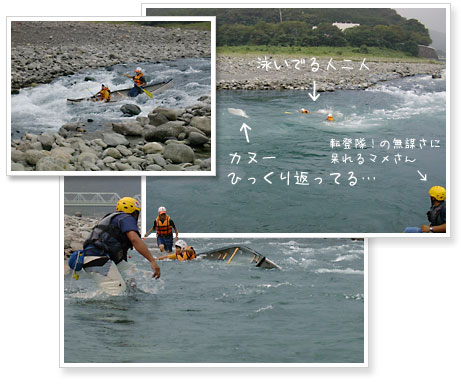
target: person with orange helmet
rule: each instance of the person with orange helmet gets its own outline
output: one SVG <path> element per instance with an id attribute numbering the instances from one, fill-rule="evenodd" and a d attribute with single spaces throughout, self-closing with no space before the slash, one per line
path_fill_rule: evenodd
<path id="1" fill-rule="evenodd" d="M 73 253 L 69 259 L 69 266 L 74 272 L 83 269 L 95 279 L 103 291 L 111 295 L 120 295 L 126 290 L 126 283 L 120 272 L 129 273 L 133 271 L 134 266 L 127 262 L 128 250 L 134 247 L 150 264 L 154 272 L 152 277 L 158 279 L 160 275 L 160 269 L 147 247 L 142 240 L 139 232 L 137 223 L 141 209 L 140 203 L 132 197 L 124 197 L 116 203 L 116 211 L 108 214 L 95 226 L 83 245 L 84 250 Z"/>
<path id="2" fill-rule="evenodd" d="M 430 224 L 421 225 L 421 227 L 407 227 L 405 230 L 406 233 L 446 233 L 446 191 L 444 187 L 440 186 L 433 186 L 428 191 L 431 201 L 431 206 L 427 214 L 428 220 Z"/>

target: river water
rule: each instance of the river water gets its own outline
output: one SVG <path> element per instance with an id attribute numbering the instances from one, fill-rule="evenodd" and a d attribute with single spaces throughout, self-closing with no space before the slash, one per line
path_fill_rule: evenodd
<path id="1" fill-rule="evenodd" d="M 417 76 L 380 83 L 374 87 L 364 90 L 348 90 L 323 93 L 314 104 L 306 91 L 219 91 L 217 97 L 217 177 L 165 178 L 147 178 L 147 190 L 148 228 L 153 224 L 158 206 L 165 205 L 180 231 L 189 233 L 208 232 L 341 233 L 400 233 L 408 226 L 418 226 L 427 222 L 426 212 L 430 206 L 428 191 L 432 185 L 446 186 L 446 99 L 445 78 L 433 79 L 429 76 Z M 247 118 L 230 113 L 228 108 L 241 109 L 247 114 Z M 305 108 L 314 113 L 304 115 L 295 111 Z M 328 113 L 332 113 L 335 122 L 325 121 Z M 248 142 L 242 127 L 243 123 L 247 124 Z"/>
<path id="2" fill-rule="evenodd" d="M 158 106 L 165 106 L 169 108 L 180 108 L 196 104 L 199 97 L 211 94 L 211 65 L 210 59 L 202 58 L 188 58 L 184 59 L 154 63 L 137 63 L 116 65 L 112 67 L 86 70 L 69 76 L 59 78 L 48 84 L 39 85 L 33 88 L 21 89 L 19 95 L 11 95 L 11 124 L 13 137 L 19 137 L 25 132 L 40 133 L 44 131 L 56 131 L 64 124 L 69 122 L 80 121 L 86 122 L 86 130 L 91 131 L 103 128 L 104 123 L 127 119 L 120 110 L 121 106 L 128 103 L 138 105 L 141 109 L 141 116 L 145 116 Z M 143 94 L 133 99 L 126 99 L 111 104 L 86 102 L 75 104 L 68 104 L 66 99 L 86 98 L 96 93 L 100 90 L 102 84 L 108 85 L 111 90 L 124 89 L 132 87 L 133 81 L 123 75 L 128 72 L 132 77 L 137 66 L 141 66 L 148 84 L 163 82 L 174 79 L 174 86 L 166 91 L 155 95 L 152 100 Z M 95 80 L 84 81 L 85 77 L 90 77 Z"/>
<path id="3" fill-rule="evenodd" d="M 364 307 L 366 300 L 364 285 L 364 242 L 347 239 L 186 239 L 199 252 L 241 243 L 261 253 L 279 265 L 281 270 L 263 270 L 249 265 L 206 260 L 197 260 L 189 262 L 159 261 L 163 277 L 155 281 L 151 279 L 150 267 L 138 253 L 129 260 L 137 266 L 135 276 L 137 287 L 121 297 L 108 297 L 101 293 L 91 278 L 82 271 L 78 282 L 67 275 L 64 280 L 64 363 L 364 363 Z"/>

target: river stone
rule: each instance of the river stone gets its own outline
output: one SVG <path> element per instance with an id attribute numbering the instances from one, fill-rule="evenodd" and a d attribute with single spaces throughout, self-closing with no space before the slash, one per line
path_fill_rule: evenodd
<path id="1" fill-rule="evenodd" d="M 140 123 L 142 127 L 143 127 L 148 124 L 149 124 L 149 118 L 145 116 L 137 116 L 136 119 L 136 121 Z"/>
<path id="2" fill-rule="evenodd" d="M 115 159 L 119 159 L 123 156 L 122 155 L 116 148 L 110 147 L 109 147 L 102 153 L 102 157 L 104 158 L 108 156 L 109 156 Z"/>
<path id="3" fill-rule="evenodd" d="M 62 159 L 58 157 L 52 157 L 49 156 L 41 158 L 37 163 L 36 166 L 36 171 L 67 171 L 71 170 L 69 167 L 68 163 L 67 163 Z"/>
<path id="4" fill-rule="evenodd" d="M 50 156 L 54 158 L 60 158 L 66 162 L 67 163 L 71 162 L 72 158 L 72 154 L 74 153 L 74 149 L 70 147 L 56 147 L 58 148 L 53 148 L 50 152 Z"/>
<path id="5" fill-rule="evenodd" d="M 48 133 L 42 133 L 38 138 L 38 139 L 42 146 L 44 150 L 51 150 L 52 147 L 55 142 L 55 138 L 52 134 Z"/>
<path id="6" fill-rule="evenodd" d="M 190 125 L 199 129 L 204 132 L 207 136 L 211 136 L 211 120 L 209 117 L 201 116 L 195 116 L 190 120 Z"/>
<path id="7" fill-rule="evenodd" d="M 122 145 L 119 145 L 115 148 L 124 156 L 128 156 L 132 155 L 132 151 L 126 147 Z"/>
<path id="8" fill-rule="evenodd" d="M 168 138 L 177 137 L 181 133 L 185 131 L 185 122 L 181 121 L 171 121 L 166 123 L 159 126 L 155 126 L 147 125 L 145 129 L 144 137 L 146 141 L 151 141 L 164 142 Z"/>
<path id="9" fill-rule="evenodd" d="M 91 141 L 93 142 L 93 143 L 99 146 L 104 149 L 108 147 L 108 146 L 102 139 L 98 138 Z"/>
<path id="10" fill-rule="evenodd" d="M 209 138 L 207 136 L 194 132 L 190 132 L 189 136 L 187 138 L 191 146 L 200 146 L 204 144 L 209 142 Z"/>
<path id="11" fill-rule="evenodd" d="M 142 136 L 143 134 L 143 128 L 139 122 L 135 121 L 128 121 L 130 122 L 114 123 L 112 124 L 112 128 L 114 132 L 127 136 Z"/>
<path id="12" fill-rule="evenodd" d="M 165 115 L 164 115 L 157 113 L 149 113 L 148 118 L 148 125 L 155 126 L 159 126 L 168 122 L 168 120 Z M 147 125 L 146 123 L 145 127 Z"/>
<path id="13" fill-rule="evenodd" d="M 162 169 L 162 167 L 156 164 L 152 164 L 148 166 L 144 169 L 147 171 L 161 171 Z"/>
<path id="14" fill-rule="evenodd" d="M 125 104 L 119 109 L 125 114 L 131 116 L 139 115 L 141 111 L 140 107 L 134 104 Z"/>
<path id="15" fill-rule="evenodd" d="M 177 120 L 178 111 L 173 109 L 169 109 L 161 107 L 156 107 L 152 112 L 152 113 L 156 113 L 165 116 L 169 121 L 173 121 Z"/>
<path id="16" fill-rule="evenodd" d="M 130 166 L 131 165 L 125 163 L 117 162 L 115 165 L 119 171 L 130 171 L 134 169 Z"/>
<path id="17" fill-rule="evenodd" d="M 23 165 L 24 164 L 13 162 L 12 161 L 11 167 L 11 171 L 24 171 L 25 169 Z"/>
<path id="18" fill-rule="evenodd" d="M 110 163 L 115 163 L 116 161 L 116 159 L 110 156 L 106 156 L 108 157 L 103 158 L 103 161 L 106 165 Z"/>
<path id="19" fill-rule="evenodd" d="M 11 151 L 11 160 L 14 162 L 20 163 L 21 162 L 25 162 L 25 153 L 19 150 L 12 148 Z"/>
<path id="20" fill-rule="evenodd" d="M 135 164 L 138 165 L 142 164 L 145 160 L 141 158 L 134 156 L 129 156 L 127 159 L 133 167 Z"/>
<path id="21" fill-rule="evenodd" d="M 98 159 L 98 156 L 95 154 L 91 152 L 82 152 L 78 157 L 78 163 L 82 165 L 86 162 L 91 164 L 95 164 Z"/>
<path id="22" fill-rule="evenodd" d="M 129 145 L 129 141 L 122 135 L 117 133 L 103 133 L 103 140 L 108 146 L 115 147 L 118 145 Z"/>
<path id="23" fill-rule="evenodd" d="M 167 164 L 164 168 L 164 170 L 169 171 L 184 171 L 184 168 L 179 165 L 173 164 Z"/>
<path id="24" fill-rule="evenodd" d="M 169 143 L 171 144 L 166 145 L 164 149 L 163 156 L 166 159 L 170 159 L 174 163 L 179 164 L 177 163 L 182 163 L 193 162 L 195 158 L 194 151 L 188 145 L 173 143 Z"/>
<path id="25" fill-rule="evenodd" d="M 152 155 L 148 155 L 147 157 L 156 164 L 162 167 L 164 167 L 168 164 L 167 163 L 163 156 L 159 154 L 150 154 Z"/>
<path id="26" fill-rule="evenodd" d="M 144 153 L 149 154 L 161 153 L 163 150 L 163 146 L 159 143 L 155 142 L 152 142 L 145 144 L 142 148 L 144 152 Z"/>
<path id="27" fill-rule="evenodd" d="M 30 165 L 36 165 L 39 160 L 44 157 L 50 154 L 49 153 L 49 152 L 37 150 L 35 149 L 30 149 L 32 150 L 27 150 L 25 153 L 25 158 L 26 162 Z"/>
<path id="28" fill-rule="evenodd" d="M 200 166 L 201 166 L 201 168 L 207 169 L 211 169 L 211 159 L 207 159 L 203 160 Z"/>

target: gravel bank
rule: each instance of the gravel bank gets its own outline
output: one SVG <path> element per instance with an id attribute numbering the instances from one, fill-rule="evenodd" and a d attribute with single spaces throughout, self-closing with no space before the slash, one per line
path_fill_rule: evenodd
<path id="1" fill-rule="evenodd" d="M 41 21 L 13 21 L 11 25 L 11 80 L 12 90 L 35 85 L 41 83 L 47 83 L 58 77 L 73 74 L 83 69 L 103 67 L 108 67 L 116 64 L 136 62 L 152 62 L 194 57 L 210 57 L 211 53 L 210 45 L 211 41 L 210 31 L 184 30 L 176 28 L 166 28 L 145 26 L 134 24 L 114 24 L 105 22 Z"/>
<path id="2" fill-rule="evenodd" d="M 315 64 L 312 68 L 312 58 L 297 58 L 278 56 L 268 56 L 266 61 L 270 63 L 267 72 L 264 63 L 264 55 L 256 57 L 232 55 L 234 56 L 217 56 L 217 89 L 238 90 L 264 90 L 297 89 L 301 90 L 312 89 L 313 81 L 316 80 L 316 87 L 319 92 L 343 89 L 365 89 L 381 81 L 385 81 L 403 77 L 427 74 L 439 76 L 445 68 L 445 63 L 422 63 L 371 61 L 365 60 L 366 69 L 363 65 L 360 71 L 363 58 L 359 61 L 347 62 L 340 60 L 333 60 L 331 63 L 336 69 L 328 65 L 330 60 L 316 59 L 319 68 L 314 73 L 313 68 L 318 68 Z M 341 69 L 346 67 L 354 69 Z"/>

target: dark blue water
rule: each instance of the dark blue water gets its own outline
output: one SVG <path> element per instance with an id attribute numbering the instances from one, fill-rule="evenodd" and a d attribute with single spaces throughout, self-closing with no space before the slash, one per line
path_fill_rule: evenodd
<path id="1" fill-rule="evenodd" d="M 432 79 L 429 75 L 385 82 L 367 90 L 324 92 L 314 104 L 305 91 L 235 91 L 217 92 L 217 177 L 167 178 L 147 178 L 148 227 L 152 225 L 157 207 L 164 204 L 182 232 L 277 232 L 400 233 L 408 226 L 426 224 L 426 212 L 430 205 L 428 190 L 433 185 L 446 185 L 446 104 L 445 79 Z M 229 114 L 228 108 L 243 109 L 249 118 Z M 241 128 L 243 122 L 251 127 L 248 144 Z M 295 112 L 304 107 L 314 113 L 306 115 Z M 336 120 L 328 123 L 325 116 L 331 112 Z M 334 164 L 334 153 L 338 156 L 339 164 Z M 347 148 L 347 141 L 352 141 L 351 150 Z M 331 147 L 332 142 L 339 143 L 339 147 Z M 422 175 L 428 179 L 422 182 Z"/>
<path id="2" fill-rule="evenodd" d="M 325 363 L 364 363 L 364 242 L 345 239 L 187 239 L 199 252 L 233 244 L 243 244 L 261 253 L 281 266 L 283 270 L 264 270 L 245 264 L 200 260 L 190 262 L 160 261 L 162 276 L 158 281 L 152 280 L 149 266 L 139 254 L 132 253 L 132 261 L 138 268 L 135 277 L 138 289 L 120 297 L 108 297 L 101 293 L 93 281 L 82 270 L 78 282 L 66 275 L 64 282 L 64 362 L 69 363 Z"/>
<path id="3" fill-rule="evenodd" d="M 70 76 L 62 77 L 50 83 L 31 88 L 22 89 L 18 95 L 11 95 L 11 118 L 12 134 L 18 136 L 17 131 L 39 133 L 45 131 L 56 131 L 64 124 L 68 122 L 93 120 L 92 124 L 87 124 L 86 130 L 99 129 L 104 123 L 126 119 L 120 110 L 121 106 L 128 103 L 137 105 L 142 109 L 141 116 L 146 115 L 158 106 L 164 106 L 170 108 L 178 108 L 194 105 L 199 97 L 211 94 L 211 68 L 210 59 L 202 58 L 191 58 L 155 63 L 134 63 L 127 65 L 117 65 L 112 67 L 86 70 Z M 163 82 L 173 79 L 175 83 L 173 87 L 162 93 L 156 94 L 152 100 L 143 94 L 133 99 L 126 99 L 111 104 L 86 102 L 77 104 L 68 104 L 66 98 L 86 98 L 99 91 L 102 83 L 108 86 L 112 90 L 131 88 L 134 81 L 124 76 L 124 72 L 133 75 L 137 66 L 141 66 L 148 84 Z M 95 79 L 94 81 L 83 81 L 88 76 Z"/>

